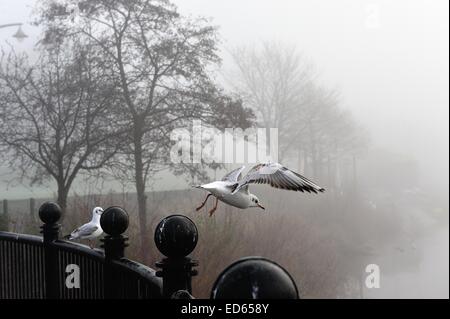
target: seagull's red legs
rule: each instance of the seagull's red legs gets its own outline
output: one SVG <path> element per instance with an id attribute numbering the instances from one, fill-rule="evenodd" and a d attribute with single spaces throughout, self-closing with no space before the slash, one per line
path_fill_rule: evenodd
<path id="1" fill-rule="evenodd" d="M 209 216 L 212 217 L 212 216 L 216 210 L 218 205 L 219 200 L 220 199 L 216 198 L 215 206 L 209 211 Z"/>
<path id="2" fill-rule="evenodd" d="M 196 211 L 198 211 L 205 206 L 206 203 L 208 199 L 212 194 L 208 194 L 206 197 L 206 198 L 202 204 L 200 206 L 196 208 Z"/>

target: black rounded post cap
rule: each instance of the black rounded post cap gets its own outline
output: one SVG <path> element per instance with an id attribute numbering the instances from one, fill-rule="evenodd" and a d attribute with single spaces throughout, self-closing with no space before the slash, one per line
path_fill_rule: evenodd
<path id="1" fill-rule="evenodd" d="M 180 258 L 187 256 L 195 249 L 198 241 L 198 231 L 194 222 L 186 216 L 175 214 L 177 215 L 172 215 L 165 218 L 157 225 L 154 236 L 154 240 L 157 247 L 160 252 L 167 257 Z"/>
<path id="2" fill-rule="evenodd" d="M 297 287 L 293 279 L 285 269 L 273 261 L 260 257 L 246 257 L 233 263 L 224 270 L 219 276 L 213 286 L 211 294 L 211 299 L 299 299 Z"/>
<path id="3" fill-rule="evenodd" d="M 54 223 L 58 222 L 62 215 L 62 211 L 60 207 L 57 203 L 51 202 L 45 202 L 40 206 L 39 211 L 39 216 L 42 222 L 46 224 L 54 224 Z"/>
<path id="4" fill-rule="evenodd" d="M 127 230 L 129 223 L 129 215 L 125 210 L 117 206 L 113 206 L 106 209 L 102 214 L 100 220 L 100 224 L 102 228 L 105 233 L 111 236 L 119 236 Z"/>

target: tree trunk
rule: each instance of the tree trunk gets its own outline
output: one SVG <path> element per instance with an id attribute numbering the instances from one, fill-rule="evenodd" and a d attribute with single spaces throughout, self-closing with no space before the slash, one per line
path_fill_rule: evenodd
<path id="1" fill-rule="evenodd" d="M 352 160 L 353 172 L 353 191 L 356 192 L 357 190 L 357 167 L 356 156 L 353 156 Z"/>
<path id="2" fill-rule="evenodd" d="M 148 261 L 149 253 L 146 249 L 150 244 L 147 234 L 146 200 L 145 191 L 144 169 L 142 157 L 142 149 L 141 138 L 136 135 L 134 144 L 135 148 L 134 152 L 135 166 L 135 181 L 137 196 L 138 205 L 139 227 L 139 234 L 141 247 L 140 248 L 140 254 L 143 261 L 146 262 Z"/>
<path id="3" fill-rule="evenodd" d="M 310 171 L 309 173 L 308 158 L 308 154 L 306 148 L 303 153 L 304 170 L 304 173 L 306 176 L 309 175 Z"/>
<path id="4" fill-rule="evenodd" d="M 64 181 L 57 181 L 58 187 L 57 202 L 60 207 L 62 211 L 62 219 L 61 217 L 62 220 L 65 216 L 67 208 L 67 202 L 69 187 L 68 188 L 65 184 L 64 186 Z"/>

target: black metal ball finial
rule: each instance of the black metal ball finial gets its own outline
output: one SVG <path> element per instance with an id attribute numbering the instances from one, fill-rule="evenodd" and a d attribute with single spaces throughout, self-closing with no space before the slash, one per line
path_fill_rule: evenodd
<path id="1" fill-rule="evenodd" d="M 198 231 L 196 226 L 192 220 L 183 215 L 172 215 L 163 219 L 156 228 L 154 236 L 154 240 L 157 247 L 160 252 L 167 257 L 178 258 L 184 257 L 190 254 L 196 247 L 198 239 Z"/>
<path id="2" fill-rule="evenodd" d="M 39 211 L 39 216 L 42 222 L 46 224 L 53 224 L 57 222 L 58 222 L 61 217 L 62 213 L 62 211 L 60 207 L 57 203 L 51 202 L 45 202 L 40 206 Z"/>
<path id="3" fill-rule="evenodd" d="M 292 278 L 286 270 L 277 264 L 267 259 L 259 257 L 248 257 L 239 260 L 233 263 L 222 272 L 214 284 L 211 295 L 211 299 L 299 299 L 297 286 Z"/>
<path id="4" fill-rule="evenodd" d="M 119 236 L 127 230 L 129 223 L 129 218 L 128 214 L 125 210 L 117 206 L 113 206 L 106 209 L 102 214 L 100 220 L 100 224 L 102 228 L 105 233 L 111 236 Z"/>

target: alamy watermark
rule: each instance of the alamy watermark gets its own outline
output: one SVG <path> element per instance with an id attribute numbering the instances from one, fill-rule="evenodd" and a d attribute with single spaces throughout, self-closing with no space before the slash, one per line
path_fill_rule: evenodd
<path id="1" fill-rule="evenodd" d="M 80 268 L 78 265 L 74 264 L 68 264 L 66 267 L 65 272 L 68 274 L 65 281 L 65 284 L 68 289 L 80 288 Z"/>
<path id="2" fill-rule="evenodd" d="M 365 272 L 370 274 L 366 277 L 365 283 L 366 287 L 370 289 L 375 288 L 380 288 L 380 267 L 376 264 L 370 264 L 366 266 L 365 271 Z"/>
<path id="3" fill-rule="evenodd" d="M 221 163 L 225 164 L 266 162 L 268 161 L 277 162 L 278 158 L 278 128 L 248 128 L 244 130 L 239 128 L 227 128 L 222 131 L 216 128 L 202 126 L 201 121 L 195 119 L 191 131 L 185 128 L 179 128 L 172 131 L 170 137 L 174 144 L 171 149 L 170 156 L 172 163 Z"/>
<path id="4" fill-rule="evenodd" d="M 364 23 L 366 28 L 369 29 L 379 29 L 381 26 L 380 10 L 380 6 L 377 4 L 374 3 L 366 5 L 365 10 L 365 19 Z"/>

